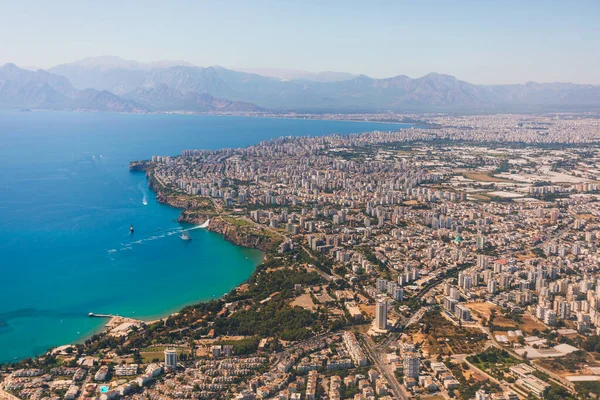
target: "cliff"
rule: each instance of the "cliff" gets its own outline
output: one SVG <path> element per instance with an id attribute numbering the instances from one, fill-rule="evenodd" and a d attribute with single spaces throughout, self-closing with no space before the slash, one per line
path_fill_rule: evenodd
<path id="1" fill-rule="evenodd" d="M 129 163 L 129 168 L 131 173 L 132 172 L 147 171 L 150 165 L 150 161 L 145 160 L 143 161 L 133 161 Z"/>
<path id="2" fill-rule="evenodd" d="M 261 226 L 245 221 L 247 220 L 234 219 L 219 216 L 210 219 L 208 230 L 222 234 L 225 239 L 237 245 L 250 248 L 255 248 L 264 252 L 268 252 L 277 248 L 281 242 L 282 238 Z"/>
<path id="3" fill-rule="evenodd" d="M 219 213 L 215 210 L 212 200 L 206 197 L 194 196 L 173 192 L 166 188 L 153 176 L 152 171 L 146 166 L 149 187 L 156 193 L 158 202 L 183 210 L 178 218 L 178 222 L 200 225 L 210 219 L 207 230 L 221 234 L 227 240 L 242 247 L 253 248 L 266 252 L 276 249 L 282 241 L 282 237 L 260 225 L 242 218 L 229 216 L 224 213 Z"/>

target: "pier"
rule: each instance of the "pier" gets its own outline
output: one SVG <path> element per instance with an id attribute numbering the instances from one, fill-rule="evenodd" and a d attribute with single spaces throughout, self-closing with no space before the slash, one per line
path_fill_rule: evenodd
<path id="1" fill-rule="evenodd" d="M 91 312 L 87 315 L 90 317 L 101 318 L 111 318 L 115 317 L 115 315 L 109 314 L 98 314 Z"/>

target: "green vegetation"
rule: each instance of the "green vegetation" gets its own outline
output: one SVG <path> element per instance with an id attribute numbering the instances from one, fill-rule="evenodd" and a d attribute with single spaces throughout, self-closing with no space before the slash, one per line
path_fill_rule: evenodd
<path id="1" fill-rule="evenodd" d="M 258 350 L 258 347 L 260 340 L 258 337 L 252 337 L 239 340 L 221 340 L 215 343 L 217 344 L 224 345 L 232 345 L 233 349 L 233 353 L 236 355 L 246 355 L 254 353 Z"/>
<path id="2" fill-rule="evenodd" d="M 589 381 L 587 382 L 579 382 L 575 384 L 575 388 L 580 394 L 584 395 L 588 395 L 592 394 L 596 395 L 600 394 L 600 381 Z"/>
<path id="3" fill-rule="evenodd" d="M 260 307 L 254 307 L 249 310 L 242 310 L 235 313 L 229 317 L 216 320 L 214 326 L 216 333 L 224 335 L 257 335 L 261 337 L 277 336 L 284 340 L 298 340 L 305 339 L 314 334 L 314 330 L 318 328 L 316 315 L 309 311 L 300 307 L 293 308 L 286 304 L 286 300 L 283 296 L 279 295 Z"/>
<path id="4" fill-rule="evenodd" d="M 508 172 L 510 168 L 510 165 L 507 159 L 503 159 L 505 160 L 502 160 L 500 165 L 494 170 L 494 173 L 501 173 Z"/>
<path id="5" fill-rule="evenodd" d="M 505 374 L 509 372 L 509 367 L 515 365 L 522 363 L 522 361 L 511 356 L 506 350 L 490 347 L 489 349 L 479 354 L 467 357 L 468 361 L 480 369 L 489 373 L 499 379 L 504 379 Z"/>
<path id="6" fill-rule="evenodd" d="M 419 325 L 413 325 L 407 329 L 411 333 L 421 330 L 423 334 L 427 335 L 423 342 L 423 347 L 427 349 L 429 353 L 434 354 L 446 355 L 452 353 L 470 353 L 481 350 L 488 336 L 479 330 L 455 325 L 441 315 L 439 311 L 431 310 L 425 313 L 421 321 L 423 325 L 422 329 Z"/>
<path id="7" fill-rule="evenodd" d="M 600 336 L 598 335 L 594 335 L 590 336 L 584 341 L 582 345 L 583 349 L 589 352 L 591 352 L 600 353 Z"/>
<path id="8" fill-rule="evenodd" d="M 467 380 L 463 372 L 469 369 L 468 365 L 461 365 L 450 362 L 446 363 L 451 370 L 456 379 L 460 382 L 460 386 L 457 391 L 458 393 L 458 398 L 466 400 L 474 398 L 477 391 L 483 389 L 492 393 L 501 391 L 501 388 L 495 383 L 489 380 L 481 381 L 475 380 L 472 375 Z"/>
<path id="9" fill-rule="evenodd" d="M 223 217 L 224 220 L 237 227 L 241 227 L 252 226 L 253 224 L 246 220 L 245 219 L 228 217 Z"/>

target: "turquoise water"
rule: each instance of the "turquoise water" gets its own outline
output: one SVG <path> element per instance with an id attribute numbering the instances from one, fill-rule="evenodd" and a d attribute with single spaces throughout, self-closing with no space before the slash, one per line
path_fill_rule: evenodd
<path id="1" fill-rule="evenodd" d="M 50 347 L 80 340 L 101 328 L 105 320 L 86 317 L 88 312 L 117 314 L 148 319 L 167 315 L 187 304 L 220 296 L 248 278 L 263 256 L 260 252 L 235 246 L 213 233 L 200 229 L 191 230 L 193 241 L 187 242 L 177 238 L 182 226 L 175 221 L 179 214 L 178 210 L 156 203 L 143 173 L 129 173 L 128 161 L 149 158 L 153 155 L 177 155 L 182 149 L 201 148 L 241 147 L 284 135 L 315 135 L 397 129 L 399 125 L 385 124 L 229 117 L 159 115 L 128 115 L 104 113 L 30 112 L 0 112 L 0 363 L 42 353 Z M 129 235 L 129 224 L 136 226 L 134 235 Z"/>

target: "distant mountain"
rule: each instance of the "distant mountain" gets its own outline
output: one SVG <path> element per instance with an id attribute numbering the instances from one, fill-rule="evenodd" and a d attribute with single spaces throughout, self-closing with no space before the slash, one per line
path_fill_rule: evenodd
<path id="1" fill-rule="evenodd" d="M 193 65 L 184 61 L 175 61 L 165 60 L 149 63 L 142 63 L 123 59 L 119 57 L 111 56 L 101 56 L 97 57 L 91 57 L 70 63 L 58 65 L 49 69 L 49 72 L 64 76 L 72 83 L 75 88 L 80 89 L 93 88 L 99 90 L 107 90 L 118 95 L 124 94 L 134 90 L 142 84 L 150 71 L 178 66 L 185 66 L 192 67 Z"/>
<path id="2" fill-rule="evenodd" d="M 136 87 L 125 96 L 119 96 L 108 91 L 91 88 L 76 90 L 66 78 L 43 70 L 31 71 L 21 69 L 13 64 L 6 64 L 0 68 L 0 108 L 22 108 L 66 110 L 114 111 L 123 112 L 176 111 L 211 112 L 217 111 L 226 112 L 237 112 L 262 111 L 260 107 L 247 102 L 216 98 L 207 93 L 201 93 L 191 90 L 181 91 L 168 85 L 147 83 L 141 86 Z"/>
<path id="3" fill-rule="evenodd" d="M 21 69 L 13 64 L 6 64 L 0 68 L 0 108 L 32 108 L 41 109 L 72 110 L 76 109 L 100 111 L 137 112 L 147 111 L 144 107 L 130 100 L 124 99 L 108 92 L 91 89 L 80 91 L 76 90 L 66 78 L 42 70 L 32 71 Z"/>
<path id="4" fill-rule="evenodd" d="M 48 71 L 32 71 L 13 72 L 14 79 L 2 82 L 5 99 L 0 98 L 6 104 L 37 104 L 41 107 L 107 107 L 111 109 L 162 111 L 257 111 L 262 109 L 315 112 L 367 112 L 386 111 L 417 112 L 497 112 L 512 111 L 581 110 L 600 109 L 600 86 L 565 83 L 532 83 L 509 85 L 475 85 L 448 75 L 433 73 L 414 79 L 403 75 L 382 79 L 330 72 L 315 74 L 290 70 L 256 70 L 236 71 L 217 66 L 199 67 L 180 61 L 165 61 L 145 64 L 109 56 L 90 58 L 54 67 Z M 105 92 L 103 96 L 96 95 L 94 103 L 83 92 L 88 89 Z M 251 71 L 269 75 L 265 76 Z"/>
<path id="5" fill-rule="evenodd" d="M 570 108 L 595 109 L 600 108 L 600 86 L 551 83 L 546 84 L 530 83 L 523 85 L 502 85 L 490 86 L 476 85 L 459 80 L 452 76 L 434 73 L 415 79 L 403 75 L 384 79 L 375 79 L 363 75 L 350 79 L 331 82 L 322 82 L 300 79 L 284 80 L 251 73 L 230 70 L 220 67 L 200 67 L 177 66 L 169 68 L 148 71 L 140 87 L 155 87 L 162 85 L 176 89 L 182 93 L 194 92 L 210 94 L 215 97 L 251 103 L 263 108 L 282 110 L 307 111 L 428 111 L 511 111 Z"/>
<path id="6" fill-rule="evenodd" d="M 207 93 L 199 93 L 196 91 L 188 91 L 184 93 L 177 89 L 163 84 L 158 84 L 155 86 L 148 86 L 140 87 L 127 95 L 127 97 L 145 105 L 148 109 L 160 111 L 185 111 L 206 112 L 210 111 L 225 112 L 252 112 L 261 111 L 261 108 L 251 103 L 240 101 L 232 101 L 224 99 L 216 98 Z"/>
<path id="7" fill-rule="evenodd" d="M 353 79 L 357 77 L 357 75 L 344 72 L 325 71 L 316 73 L 300 70 L 266 68 L 235 68 L 236 71 L 260 75 L 263 76 L 277 78 L 281 80 L 306 80 L 320 82 L 335 82 Z"/>
<path id="8" fill-rule="evenodd" d="M 487 87 L 494 95 L 506 103 L 510 103 L 540 105 L 548 105 L 593 106 L 597 107 L 600 103 L 600 86 L 596 85 L 565 83 L 541 83 L 529 82 L 522 85 L 496 85 Z"/>
<path id="9" fill-rule="evenodd" d="M 166 68 L 177 66 L 195 66 L 188 62 L 180 60 L 163 60 L 147 63 L 143 63 L 125 59 L 115 56 L 98 56 L 96 57 L 90 57 L 73 62 L 59 65 L 52 68 L 50 70 L 57 68 L 76 67 L 90 69 L 103 69 L 108 70 L 113 69 L 148 70 Z"/>

